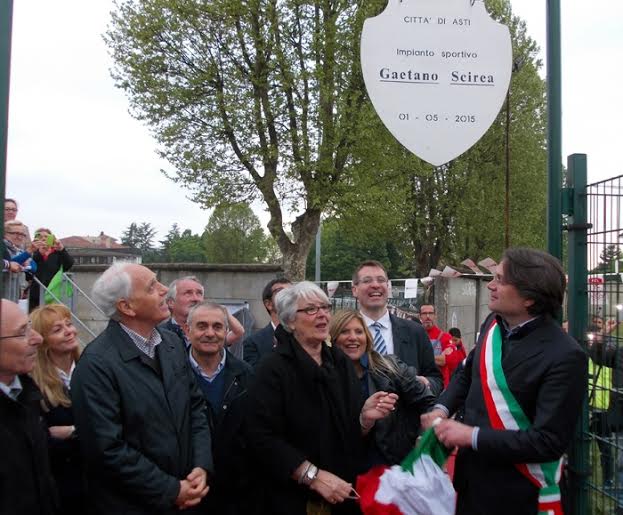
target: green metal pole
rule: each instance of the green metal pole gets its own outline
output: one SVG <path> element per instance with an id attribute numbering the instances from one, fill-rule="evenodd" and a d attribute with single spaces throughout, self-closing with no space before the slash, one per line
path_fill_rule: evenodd
<path id="1" fill-rule="evenodd" d="M 6 174 L 9 103 L 10 69 L 13 0 L 0 0 L 0 201 L 4 207 Z M 2 222 L 0 225 L 0 242 L 3 242 L 4 216 L 4 208 L 2 211 Z"/>
<path id="2" fill-rule="evenodd" d="M 569 216 L 568 233 L 568 274 L 569 278 L 568 289 L 568 312 L 569 334 L 585 346 L 588 320 L 588 307 L 587 286 L 588 282 L 587 255 L 587 197 L 586 193 L 587 177 L 587 158 L 585 154 L 575 154 L 568 157 L 567 174 L 571 195 L 571 208 L 566 212 Z M 583 515 L 588 513 L 588 496 L 589 454 L 590 439 L 588 435 L 588 402 L 585 394 L 580 419 L 577 424 L 573 444 L 569 454 L 570 494 L 574 501 L 574 514 Z"/>
<path id="3" fill-rule="evenodd" d="M 548 204 L 547 237 L 548 251 L 557 258 L 562 258 L 562 246 L 561 179 L 562 158 L 561 113 L 561 23 L 560 0 L 547 0 L 547 88 L 548 110 Z"/>

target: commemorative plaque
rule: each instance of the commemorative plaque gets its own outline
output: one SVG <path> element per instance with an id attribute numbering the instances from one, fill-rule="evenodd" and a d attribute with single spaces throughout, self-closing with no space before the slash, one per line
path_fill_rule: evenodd
<path id="1" fill-rule="evenodd" d="M 391 133 L 409 150 L 424 160 L 436 166 L 446 163 L 464 153 L 482 137 L 494 121 L 504 102 L 511 76 L 512 50 L 510 34 L 507 27 L 491 19 L 481 0 L 389 0 L 386 9 L 379 16 L 365 20 L 361 43 L 361 64 L 367 91 L 378 114 Z"/>

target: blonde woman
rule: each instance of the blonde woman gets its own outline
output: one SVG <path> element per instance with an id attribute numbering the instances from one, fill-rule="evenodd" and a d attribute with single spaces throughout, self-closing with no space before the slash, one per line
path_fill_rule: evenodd
<path id="1" fill-rule="evenodd" d="M 358 311 L 350 310 L 336 312 L 331 321 L 329 329 L 332 343 L 350 358 L 360 382 L 362 400 L 379 391 L 397 394 L 398 398 L 394 411 L 387 417 L 375 421 L 371 429 L 372 437 L 369 441 L 367 456 L 368 466 L 380 464 L 397 464 L 406 456 L 413 446 L 418 435 L 420 426 L 419 417 L 433 407 L 435 399 L 429 388 L 417 380 L 417 372 L 394 356 L 383 356 L 373 350 L 373 340 L 362 316 Z"/>
<path id="2" fill-rule="evenodd" d="M 83 480 L 79 446 L 74 427 L 69 393 L 71 376 L 76 362 L 80 355 L 80 345 L 77 336 L 77 331 L 72 322 L 71 313 L 67 307 L 56 303 L 36 308 L 30 315 L 33 329 L 42 335 L 43 341 L 37 351 L 37 359 L 32 375 L 43 395 L 42 406 L 42 414 L 49 431 L 49 448 L 52 471 L 56 481 L 60 496 L 61 514 L 77 514 L 85 512 Z"/>

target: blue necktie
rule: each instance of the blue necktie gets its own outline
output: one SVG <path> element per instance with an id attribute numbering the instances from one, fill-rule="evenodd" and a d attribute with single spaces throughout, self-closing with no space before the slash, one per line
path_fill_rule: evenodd
<path id="1" fill-rule="evenodd" d="M 381 333 L 381 326 L 379 322 L 374 322 L 371 326 L 375 331 L 373 340 L 373 344 L 374 350 L 378 352 L 379 354 L 383 355 L 387 354 L 387 350 L 386 343 Z"/>

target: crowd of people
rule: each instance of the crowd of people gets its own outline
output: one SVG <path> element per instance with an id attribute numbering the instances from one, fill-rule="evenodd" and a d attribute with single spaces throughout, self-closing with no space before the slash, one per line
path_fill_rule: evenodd
<path id="1" fill-rule="evenodd" d="M 17 219 L 19 209 L 17 201 L 11 198 L 5 198 L 4 215 L 3 283 L 17 282 L 13 292 L 14 299 L 27 301 L 29 311 L 34 310 L 40 303 L 41 291 L 40 284 L 47 287 L 58 272 L 67 272 L 73 265 L 73 259 L 64 247 L 61 241 L 46 227 L 37 228 L 32 239 L 28 227 Z"/>
<path id="2" fill-rule="evenodd" d="M 2 299 L 0 325 L 0 438 L 8 449 L 0 465 L 0 514 L 171 514 L 176 512 L 275 515 L 361 513 L 355 477 L 377 465 L 398 465 L 414 446 L 421 431 L 433 425 L 439 440 L 449 448 L 458 448 L 455 478 L 458 514 L 535 514 L 547 504 L 558 502 L 559 459 L 566 450 L 586 387 L 587 357 L 578 344 L 561 330 L 554 318 L 561 305 L 566 280 L 557 259 L 533 249 L 509 249 L 489 286 L 491 314 L 482 325 L 479 338 L 468 357 L 458 328 L 446 332 L 438 326 L 433 304 L 420 307 L 421 323 L 396 317 L 388 312 L 388 276 L 381 262 L 362 262 L 353 273 L 352 291 L 360 309 L 334 312 L 328 295 L 315 283 L 273 279 L 261 294 L 271 322 L 246 338 L 241 324 L 222 306 L 205 299 L 205 289 L 195 276 L 180 277 L 166 288 L 151 270 L 139 264 L 114 263 L 96 280 L 91 297 L 110 319 L 107 328 L 82 350 L 68 309 L 58 304 L 38 306 L 28 316 L 13 303 Z M 234 356 L 227 347 L 243 339 L 243 360 Z"/>

